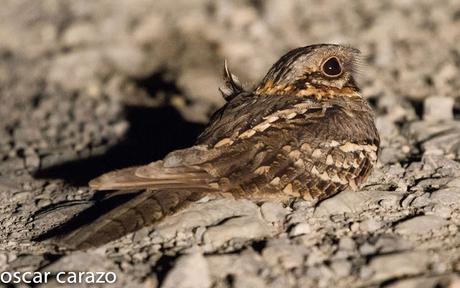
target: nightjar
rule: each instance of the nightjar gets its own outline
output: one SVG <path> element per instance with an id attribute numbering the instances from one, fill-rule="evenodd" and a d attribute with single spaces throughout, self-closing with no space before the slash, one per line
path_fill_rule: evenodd
<path id="1" fill-rule="evenodd" d="M 120 193 L 143 190 L 140 194 L 92 222 L 64 236 L 62 240 L 75 248 L 87 248 L 102 244 L 157 221 L 210 193 L 253 200 L 274 199 L 282 201 L 295 197 L 315 201 L 323 199 L 348 188 L 357 189 L 365 181 L 377 159 L 379 137 L 374 122 L 373 112 L 361 94 L 354 78 L 359 51 L 350 47 L 328 44 L 318 44 L 294 49 L 283 56 L 274 64 L 258 86 L 250 91 L 245 90 L 235 76 L 231 74 L 226 65 L 224 71 L 225 86 L 220 90 L 227 103 L 213 115 L 207 127 L 197 140 L 195 146 L 172 152 L 163 159 L 144 166 L 127 168 L 105 174 L 90 182 L 90 186 L 97 190 L 116 190 Z"/>

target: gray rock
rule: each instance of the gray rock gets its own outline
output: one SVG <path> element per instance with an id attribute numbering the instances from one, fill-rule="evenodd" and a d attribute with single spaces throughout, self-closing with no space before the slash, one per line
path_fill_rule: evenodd
<path id="1" fill-rule="evenodd" d="M 356 244 L 354 240 L 352 238 L 348 237 L 342 237 L 339 241 L 339 249 L 351 251 L 349 250 L 355 250 L 356 248 Z"/>
<path id="2" fill-rule="evenodd" d="M 296 224 L 289 233 L 289 236 L 293 237 L 306 234 L 309 234 L 315 231 L 315 229 L 311 224 L 307 223 L 298 223 L 300 224 Z"/>
<path id="3" fill-rule="evenodd" d="M 20 187 L 19 183 L 18 183 L 9 177 L 4 176 L 0 176 L 0 191 L 2 191 L 4 193 L 8 192 L 6 191 L 16 192 Z"/>
<path id="4" fill-rule="evenodd" d="M 352 264 L 349 261 L 345 260 L 339 260 L 331 263 L 331 268 L 335 274 L 339 277 L 344 277 L 350 274 L 352 268 Z"/>
<path id="5" fill-rule="evenodd" d="M 434 155 L 424 155 L 422 159 L 423 169 L 429 171 L 433 176 L 442 177 L 460 177 L 460 164 L 456 161 L 449 159 L 444 156 Z"/>
<path id="6" fill-rule="evenodd" d="M 206 288 L 211 286 L 210 274 L 207 261 L 202 254 L 198 253 L 193 253 L 195 254 L 185 255 L 180 257 L 175 264 L 174 268 L 168 273 L 163 283 L 162 287 L 169 288 Z"/>
<path id="7" fill-rule="evenodd" d="M 202 203 L 198 203 L 194 204 L 188 209 L 169 217 L 156 226 L 156 233 L 162 240 L 160 241 L 169 241 L 174 239 L 179 231 L 190 231 L 197 227 L 211 227 L 225 221 L 225 220 L 249 215 L 249 217 L 256 217 L 258 214 L 258 206 L 249 201 L 237 201 L 230 199 L 220 199 Z M 261 219 L 256 220 L 261 223 Z"/>
<path id="8" fill-rule="evenodd" d="M 433 96 L 425 99 L 424 104 L 424 114 L 423 118 L 427 121 L 436 121 L 449 120 L 453 119 L 453 113 L 454 99 L 450 97 Z"/>
<path id="9" fill-rule="evenodd" d="M 455 178 L 449 181 L 446 185 L 448 187 L 453 187 L 460 188 L 460 177 L 456 178 Z"/>
<path id="10" fill-rule="evenodd" d="M 364 220 L 360 223 L 360 226 L 361 230 L 371 232 L 375 232 L 384 226 L 386 224 L 381 220 L 379 220 L 372 218 Z"/>
<path id="11" fill-rule="evenodd" d="M 249 288 L 262 288 L 267 287 L 267 285 L 263 279 L 263 278 L 255 276 L 256 275 L 239 275 L 235 277 L 234 286 L 234 287 Z"/>
<path id="12" fill-rule="evenodd" d="M 261 212 L 262 216 L 267 222 L 272 223 L 279 225 L 283 223 L 286 216 L 289 212 L 289 209 L 283 206 L 281 203 L 277 202 L 265 202 L 261 207 Z"/>
<path id="13" fill-rule="evenodd" d="M 273 236 L 276 232 L 275 228 L 261 219 L 256 215 L 251 216 L 243 216 L 236 218 L 232 218 L 217 226 L 209 227 L 203 236 L 204 242 L 214 248 L 223 246 L 230 241 L 234 240 L 238 241 L 255 240 L 261 239 L 266 237 Z"/>
<path id="14" fill-rule="evenodd" d="M 369 283 L 376 283 L 390 279 L 402 277 L 407 277 L 420 274 L 427 269 L 431 262 L 431 259 L 429 255 L 420 251 L 416 251 L 412 252 L 406 252 L 395 254 L 377 256 L 371 259 L 368 265 L 368 268 L 371 272 Z"/>
<path id="15" fill-rule="evenodd" d="M 376 245 L 370 245 L 372 244 L 365 242 L 367 243 L 365 243 L 359 247 L 359 252 L 363 255 L 371 255 L 377 252 L 377 247 L 374 246 Z"/>
<path id="16" fill-rule="evenodd" d="M 25 165 L 29 168 L 33 169 L 37 169 L 40 165 L 40 159 L 37 154 L 34 153 L 29 155 L 25 158 Z"/>
<path id="17" fill-rule="evenodd" d="M 280 240 L 278 241 L 271 241 L 268 246 L 268 247 L 263 250 L 262 256 L 269 264 L 274 266 L 278 264 L 287 269 L 292 269 L 296 267 L 302 267 L 306 257 L 310 253 L 306 246 L 298 245 L 291 245 L 285 241 Z"/>
<path id="18" fill-rule="evenodd" d="M 314 215 L 318 217 L 334 215 L 334 214 L 353 213 L 358 213 L 368 209 L 374 205 L 384 205 L 385 208 L 389 208 L 399 206 L 399 201 L 402 197 L 402 194 L 394 192 L 390 193 L 386 191 L 351 191 L 347 190 L 347 191 L 342 192 L 331 198 L 325 200 L 320 203 L 316 209 Z"/>
<path id="19" fill-rule="evenodd" d="M 431 195 L 430 199 L 432 202 L 447 206 L 450 205 L 454 206 L 458 205 L 459 202 L 460 204 L 460 188 L 454 187 L 450 188 L 446 188 L 435 191 L 431 193 Z"/>
<path id="20" fill-rule="evenodd" d="M 422 276 L 420 277 L 416 277 L 408 279 L 403 279 L 394 283 L 389 285 L 388 287 L 393 288 L 430 288 L 435 287 L 441 283 L 447 283 L 451 281 L 446 281 L 448 277 L 426 277 Z M 457 288 L 451 284 L 448 288 Z"/>
<path id="21" fill-rule="evenodd" d="M 442 218 L 434 215 L 424 215 L 411 218 L 400 223 L 395 228 L 397 233 L 405 235 L 413 235 L 420 234 L 422 235 L 434 230 L 439 229 L 444 226 L 445 226 L 449 223 Z"/>

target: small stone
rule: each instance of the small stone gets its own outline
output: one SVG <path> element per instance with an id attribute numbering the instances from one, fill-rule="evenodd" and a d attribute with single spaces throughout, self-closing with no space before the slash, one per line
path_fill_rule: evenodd
<path id="1" fill-rule="evenodd" d="M 62 38 L 62 42 L 67 46 L 74 46 L 81 45 L 93 42 L 98 41 L 99 37 L 97 32 L 95 31 L 93 26 L 89 23 L 78 23 L 69 27 L 64 33 Z"/>
<path id="2" fill-rule="evenodd" d="M 214 247 L 220 247 L 233 240 L 243 240 L 260 239 L 274 235 L 276 232 L 274 228 L 258 217 L 254 215 L 255 216 L 242 216 L 237 218 L 233 218 L 220 225 L 208 228 L 203 237 L 205 242 L 210 244 Z"/>
<path id="3" fill-rule="evenodd" d="M 432 215 L 421 215 L 423 216 L 418 216 L 407 220 L 400 223 L 396 226 L 396 232 L 400 234 L 412 235 L 417 234 L 424 234 L 429 232 L 440 228 L 447 225 L 448 222 L 442 218 L 438 216 Z"/>
<path id="4" fill-rule="evenodd" d="M 167 275 L 162 286 L 162 287 L 167 288 L 205 288 L 211 286 L 211 282 L 210 273 L 207 261 L 202 254 L 198 253 L 193 253 L 195 254 L 186 255 L 179 258 L 174 267 Z"/>
<path id="5" fill-rule="evenodd" d="M 289 236 L 293 237 L 306 234 L 312 233 L 314 230 L 309 223 L 300 223 L 296 225 L 295 225 L 291 231 L 290 230 Z"/>
<path id="6" fill-rule="evenodd" d="M 352 265 L 349 261 L 345 260 L 339 260 L 331 263 L 331 268 L 338 277 L 344 277 L 348 275 L 351 271 Z"/>
<path id="7" fill-rule="evenodd" d="M 410 152 L 411 149 L 410 146 L 406 145 L 403 145 L 401 148 L 402 152 L 406 154 Z"/>
<path id="8" fill-rule="evenodd" d="M 233 287 L 252 288 L 262 288 L 267 287 L 262 277 L 254 275 L 236 275 L 234 285 Z"/>
<path id="9" fill-rule="evenodd" d="M 148 238 L 149 238 L 149 229 L 145 228 L 144 228 L 137 231 L 133 234 L 133 242 L 135 243 L 140 242 Z"/>
<path id="10" fill-rule="evenodd" d="M 259 206 L 248 200 L 242 200 L 238 201 L 230 199 L 221 199 L 209 200 L 208 196 L 208 201 L 204 202 L 195 203 L 189 208 L 180 213 L 175 214 L 167 217 L 157 225 L 155 230 L 157 235 L 154 238 L 158 237 L 168 241 L 174 240 L 178 234 L 178 231 L 191 231 L 197 227 L 209 227 L 203 235 L 205 240 L 210 231 L 216 229 L 216 231 L 220 229 L 226 230 L 231 228 L 224 224 L 230 224 L 240 216 L 245 219 L 239 221 L 245 220 L 248 218 L 257 218 L 257 223 L 253 224 L 256 226 L 260 223 L 267 227 L 273 228 L 273 226 L 263 221 L 259 215 Z M 216 233 L 216 238 L 227 237 L 232 238 L 232 234 L 221 233 L 223 234 Z M 237 235 L 250 228 L 243 225 L 243 229 Z"/>
<path id="11" fill-rule="evenodd" d="M 17 192 L 19 193 L 15 193 L 11 198 L 13 201 L 18 202 L 23 202 L 30 197 L 30 193 L 28 192 Z"/>
<path id="12" fill-rule="evenodd" d="M 33 153 L 35 154 L 28 155 L 25 159 L 25 163 L 27 167 L 35 169 L 39 167 L 40 163 L 40 159 L 37 154 Z"/>
<path id="13" fill-rule="evenodd" d="M 0 176 L 0 191 L 6 192 L 7 191 L 12 191 L 14 192 L 18 190 L 20 185 L 20 184 L 14 181 L 10 178 L 5 176 Z"/>
<path id="14" fill-rule="evenodd" d="M 381 227 L 385 224 L 380 221 L 375 220 L 377 219 L 372 218 L 365 220 L 360 223 L 361 228 L 363 231 L 374 232 L 381 228 Z"/>
<path id="15" fill-rule="evenodd" d="M 441 205 L 437 205 L 433 208 L 433 212 L 437 215 L 445 219 L 447 219 L 451 216 L 452 210 L 453 209 L 447 206 Z"/>
<path id="16" fill-rule="evenodd" d="M 269 242 L 266 248 L 262 251 L 262 255 L 265 260 L 271 265 L 282 265 L 286 269 L 292 269 L 296 267 L 301 267 L 305 260 L 305 256 L 309 255 L 309 251 L 305 246 L 301 245 L 294 245 L 288 242 L 285 242 L 281 240 L 274 240 Z"/>
<path id="17" fill-rule="evenodd" d="M 448 227 L 449 231 L 453 234 L 454 234 L 454 235 L 458 232 L 459 228 L 458 226 L 454 224 L 450 224 Z"/>
<path id="18" fill-rule="evenodd" d="M 7 269 L 7 267 L 8 257 L 6 253 L 0 253 L 0 271 L 6 271 Z"/>
<path id="19" fill-rule="evenodd" d="M 453 113 L 454 99 L 449 97 L 434 96 L 429 98 L 425 99 L 424 106 L 424 114 L 423 118 L 427 121 L 432 121 L 453 120 Z"/>
<path id="20" fill-rule="evenodd" d="M 366 242 L 359 247 L 359 252 L 363 255 L 371 255 L 375 253 L 376 253 L 377 249 L 374 245 L 372 245 L 367 242 Z"/>
<path id="21" fill-rule="evenodd" d="M 370 203 L 381 203 L 387 201 L 393 203 L 397 203 L 402 195 L 395 193 L 390 193 L 379 191 L 359 191 L 355 192 L 350 190 L 346 190 L 338 194 L 319 203 L 314 212 L 314 216 L 319 217 L 325 216 L 329 217 L 332 215 L 340 215 L 346 213 L 358 213 L 368 208 Z"/>
<path id="22" fill-rule="evenodd" d="M 422 159 L 423 165 L 424 165 L 423 169 L 427 171 L 433 171 L 434 176 L 439 176 L 446 177 L 444 176 L 453 177 L 460 177 L 460 164 L 456 161 L 449 159 L 444 156 L 434 155 L 424 155 Z"/>
<path id="23" fill-rule="evenodd" d="M 352 250 L 356 249 L 356 244 L 354 240 L 352 238 L 348 237 L 344 237 L 340 239 L 339 244 L 339 248 L 342 250 Z"/>
<path id="24" fill-rule="evenodd" d="M 460 177 L 458 178 L 456 178 L 452 180 L 445 185 L 448 187 L 453 187 L 460 188 Z"/>
<path id="25" fill-rule="evenodd" d="M 37 205 L 38 209 L 39 208 L 45 207 L 51 204 L 51 200 L 47 198 L 46 199 L 42 199 L 38 200 Z"/>
<path id="26" fill-rule="evenodd" d="M 360 227 L 360 223 L 356 222 L 355 222 L 351 224 L 350 229 L 351 231 L 355 232 L 359 231 Z"/>
<path id="27" fill-rule="evenodd" d="M 380 255 L 372 258 L 368 266 L 370 274 L 373 281 L 383 281 L 391 279 L 399 278 L 403 276 L 409 277 L 408 276 L 420 274 L 428 268 L 430 264 L 430 255 L 421 251 L 415 251 L 413 252 L 404 252 L 396 254 Z"/>
<path id="28" fill-rule="evenodd" d="M 261 207 L 261 211 L 263 218 L 267 221 L 271 223 L 281 223 L 284 221 L 285 217 L 288 213 L 289 212 L 287 208 L 283 207 L 282 203 L 266 202 Z"/>
<path id="29" fill-rule="evenodd" d="M 146 261 L 144 260 L 148 258 L 148 253 L 146 251 L 142 251 L 144 252 L 136 253 L 134 254 L 132 258 L 134 259 L 132 260 L 134 260 L 139 263 L 139 262 Z"/>

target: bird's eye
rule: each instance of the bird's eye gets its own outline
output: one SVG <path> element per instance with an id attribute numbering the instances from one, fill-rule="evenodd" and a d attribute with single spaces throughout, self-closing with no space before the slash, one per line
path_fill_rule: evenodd
<path id="1" fill-rule="evenodd" d="M 342 72 L 342 67 L 339 61 L 336 57 L 332 57 L 327 60 L 326 60 L 322 66 L 322 70 L 325 75 L 330 77 L 334 77 L 339 76 Z"/>

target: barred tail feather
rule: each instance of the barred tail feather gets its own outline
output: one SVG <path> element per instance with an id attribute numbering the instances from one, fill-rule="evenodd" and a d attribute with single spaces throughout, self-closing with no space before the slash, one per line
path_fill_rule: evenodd
<path id="1" fill-rule="evenodd" d="M 181 209 L 186 207 L 192 202 L 197 200 L 202 197 L 202 193 L 182 190 L 174 191 L 163 190 L 155 191 L 147 190 L 122 205 L 117 207 L 88 224 L 78 228 L 70 233 L 62 236 L 55 237 L 52 242 L 57 244 L 61 244 L 65 247 L 75 249 L 88 249 L 102 245 L 148 225 L 154 224 L 166 216 L 174 213 Z"/>

